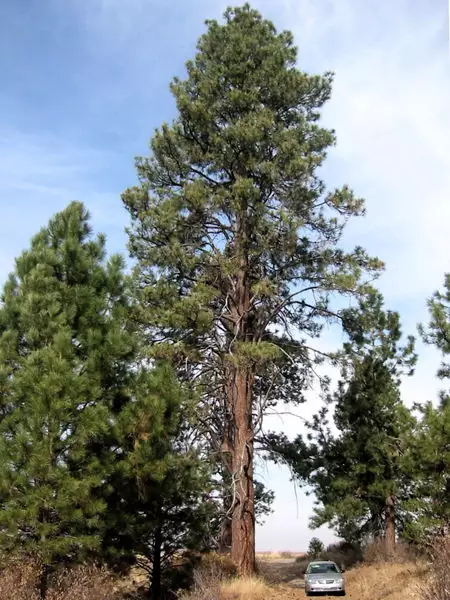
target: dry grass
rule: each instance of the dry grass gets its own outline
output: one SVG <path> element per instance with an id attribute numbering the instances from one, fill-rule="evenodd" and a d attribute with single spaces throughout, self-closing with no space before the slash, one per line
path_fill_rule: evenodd
<path id="1" fill-rule="evenodd" d="M 116 592 L 114 581 L 107 571 L 93 567 L 85 566 L 61 572 L 51 578 L 47 596 L 47 600 L 119 600 L 119 596 Z M 0 599 L 5 600 L 39 600 L 38 585 L 40 569 L 33 563 L 24 562 L 10 565 L 0 572 Z"/>
<path id="2" fill-rule="evenodd" d="M 62 572 L 52 581 L 52 586 L 48 594 L 48 600 L 119 600 L 119 596 L 114 584 L 114 580 L 106 570 L 87 566 L 72 569 Z"/>
<path id="3" fill-rule="evenodd" d="M 425 564 L 414 562 L 395 563 L 391 562 L 378 562 L 370 565 L 363 565 L 348 572 L 346 576 L 347 589 L 350 597 L 360 600 L 422 600 L 420 584 L 427 575 L 428 568 Z"/>
<path id="4" fill-rule="evenodd" d="M 179 600 L 220 600 L 221 596 L 221 592 L 222 574 L 215 567 L 210 569 L 201 568 L 194 572 L 194 582 L 192 588 L 187 592 L 182 592 L 179 596 Z"/>
<path id="5" fill-rule="evenodd" d="M 182 600 L 301 600 L 305 598 L 302 579 L 299 578 L 298 567 L 294 561 L 277 563 L 273 559 L 262 563 L 264 579 L 224 579 L 221 575 L 210 570 L 208 574 L 196 573 L 196 583 L 190 593 L 183 595 Z M 426 563 L 416 561 L 404 562 L 379 562 L 358 566 L 346 572 L 347 597 L 357 600 L 450 600 L 449 596 L 431 595 L 424 595 L 424 590 L 433 591 L 429 584 L 429 568 Z"/>
<path id="6" fill-rule="evenodd" d="M 261 579 L 255 578 L 248 578 L 240 579 L 236 578 L 229 580 L 221 580 L 220 575 L 198 571 L 195 576 L 193 588 L 188 592 L 183 593 L 179 596 L 180 600 L 266 600 L 272 597 L 270 588 Z"/>
<path id="7" fill-rule="evenodd" d="M 441 540 L 436 545 L 432 556 L 433 564 L 431 570 L 427 563 L 418 561 L 383 562 L 377 558 L 377 562 L 361 565 L 349 570 L 345 576 L 348 597 L 356 600 L 450 600 L 450 540 Z M 200 567 L 195 573 L 193 586 L 190 591 L 179 596 L 180 600 L 300 600 L 305 598 L 303 582 L 299 572 L 298 564 L 293 560 L 284 560 L 280 553 L 278 557 L 279 563 L 270 554 L 270 560 L 262 563 L 261 578 L 238 579 L 229 557 L 213 554 L 204 557 Z M 84 566 L 60 572 L 51 577 L 48 600 L 123 600 L 130 597 L 112 576 L 105 570 Z M 38 600 L 37 585 L 40 571 L 35 565 L 21 562 L 0 571 L 0 600 Z"/>
<path id="8" fill-rule="evenodd" d="M 7 568 L 2 569 L 0 573 L 0 598 L 11 600 L 38 600 L 38 595 L 36 589 L 38 574 L 37 566 L 32 563 L 25 563 L 10 564 Z"/>
<path id="9" fill-rule="evenodd" d="M 221 600 L 264 600 L 268 597 L 269 591 L 268 587 L 265 582 L 257 578 L 246 578 L 242 579 L 234 579 L 230 581 L 222 583 L 221 588 L 221 594 L 220 596 Z"/>
<path id="10" fill-rule="evenodd" d="M 438 539 L 435 543 L 431 551 L 431 557 L 433 564 L 428 581 L 422 585 L 422 596 L 423 600 L 450 600 L 450 536 Z"/>

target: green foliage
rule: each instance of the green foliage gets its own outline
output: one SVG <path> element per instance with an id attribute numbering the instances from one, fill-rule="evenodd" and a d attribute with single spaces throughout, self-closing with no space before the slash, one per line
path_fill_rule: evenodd
<path id="1" fill-rule="evenodd" d="M 309 543 L 308 550 L 308 557 L 313 560 L 320 558 L 323 554 L 325 550 L 325 547 L 322 541 L 316 537 L 312 537 Z"/>
<path id="2" fill-rule="evenodd" d="M 424 325 L 419 325 L 419 330 L 425 343 L 435 346 L 442 353 L 444 357 L 450 355 L 450 273 L 445 275 L 444 292 L 437 291 L 428 301 L 428 305 L 430 316 L 430 322 L 427 329 Z M 438 376 L 443 379 L 450 378 L 450 365 L 444 361 L 441 366 L 438 372 Z"/>
<path id="3" fill-rule="evenodd" d="M 450 459 L 450 403 L 443 403 L 435 408 L 430 402 L 420 407 L 421 418 L 418 423 L 414 437 L 411 442 L 408 453 L 414 473 L 414 482 L 407 506 L 413 516 L 408 523 L 405 534 L 410 539 L 418 543 L 428 542 L 433 536 L 447 532 L 450 525 L 450 475 L 449 471 Z"/>
<path id="4" fill-rule="evenodd" d="M 106 466 L 102 461 L 102 452 L 91 451 L 104 438 L 109 426 L 109 415 L 123 400 L 123 389 L 128 379 L 126 365 L 133 348 L 132 339 L 122 324 L 126 301 L 122 261 L 117 256 L 105 261 L 104 238 L 91 239 L 87 213 L 81 204 L 74 203 L 50 221 L 49 225 L 33 238 L 30 249 L 17 258 L 15 271 L 5 285 L 0 312 L 0 489 L 2 508 L 0 512 L 0 544 L 3 551 L 31 554 L 48 566 L 59 559 L 73 561 L 98 551 L 101 539 L 101 516 L 106 506 L 101 494 Z"/>
<path id="5" fill-rule="evenodd" d="M 310 423 L 310 442 L 304 442 L 301 438 L 291 445 L 286 439 L 281 449 L 297 477 L 311 484 L 318 500 L 312 523 L 315 528 L 328 522 L 347 542 L 356 542 L 367 536 L 382 536 L 386 523 L 386 498 L 395 498 L 397 525 L 402 526 L 402 494 L 406 494 L 411 482 L 412 473 L 405 456 L 414 426 L 414 419 L 401 401 L 398 386 L 402 372 L 410 373 L 416 359 L 413 348 L 414 341 L 410 337 L 404 346 L 400 346 L 401 334 L 398 314 L 383 310 L 382 295 L 374 294 L 371 298 L 361 301 L 358 308 L 345 311 L 342 319 L 349 339 L 344 345 L 342 375 L 337 391 Z M 334 424 L 337 430 L 337 436 L 333 434 L 328 422 L 328 411 L 334 402 Z"/>
<path id="6" fill-rule="evenodd" d="M 213 342 L 223 354 L 233 354 L 239 345 L 257 361 L 274 359 L 273 351 L 249 351 L 247 344 L 262 343 L 270 324 L 285 328 L 288 321 L 306 333 L 317 333 L 321 317 L 328 315 L 329 293 L 360 294 L 368 290 L 361 278 L 364 273 L 376 274 L 382 264 L 376 259 L 370 259 L 360 247 L 348 254 L 336 247 L 347 219 L 364 212 L 362 200 L 355 198 L 348 188 L 327 193 L 316 172 L 334 141 L 334 132 L 318 127 L 319 111 L 331 94 L 331 75 L 310 76 L 295 68 L 296 52 L 290 32 L 277 33 L 273 25 L 248 6 L 226 10 L 224 25 L 208 21 L 208 31 L 199 39 L 197 56 L 187 63 L 187 79 L 175 79 L 170 87 L 177 103 L 178 118 L 157 130 L 151 142 L 152 156 L 136 160 L 140 186 L 126 190 L 122 199 L 131 216 L 130 249 L 138 264 L 136 275 L 142 294 L 141 318 L 163 334 L 164 339 L 181 340 L 205 351 Z M 245 335 L 236 322 L 233 307 L 235 287 L 243 267 L 251 293 L 244 320 L 248 325 Z"/>
<path id="7" fill-rule="evenodd" d="M 272 507 L 275 497 L 274 492 L 266 487 L 262 482 L 255 481 L 255 513 L 256 521 L 259 525 L 263 525 L 265 517 L 269 516 L 273 511 Z"/>
<path id="8" fill-rule="evenodd" d="M 415 470 L 415 486 L 409 505 L 414 517 L 409 524 L 407 533 L 414 541 L 423 542 L 436 534 L 448 532 L 450 525 L 450 474 L 449 470 L 450 460 L 450 396 L 448 391 L 440 391 L 440 404 L 436 406 L 429 402 L 417 407 L 421 416 L 409 455 Z M 442 354 L 444 358 L 438 371 L 438 378 L 448 380 L 450 376 L 450 367 L 447 359 L 450 354 L 450 274 L 445 274 L 444 292 L 436 292 L 428 302 L 430 321 L 427 327 L 420 325 L 419 330 L 425 343 L 435 346 Z"/>
<path id="9" fill-rule="evenodd" d="M 160 587 L 169 577 L 174 556 L 182 551 L 203 549 L 208 540 L 213 504 L 207 498 L 210 485 L 210 476 L 206 464 L 202 464 L 194 451 L 189 450 L 189 423 L 193 417 L 193 400 L 177 381 L 168 365 L 159 365 L 150 372 L 143 370 L 136 379 L 132 401 L 123 409 L 118 417 L 116 426 L 117 444 L 121 449 L 112 483 L 113 490 L 108 503 L 108 530 L 103 540 L 112 560 L 125 559 L 133 560 L 137 555 L 149 574 L 154 596 L 158 597 Z"/>
<path id="10" fill-rule="evenodd" d="M 195 453 L 188 450 L 195 399 L 178 383 L 171 369 L 163 365 L 148 367 L 140 348 L 138 335 L 130 326 L 130 296 L 120 257 L 105 258 L 103 236 L 91 240 L 88 215 L 82 205 L 75 202 L 57 216 L 32 240 L 31 247 L 16 261 L 16 269 L 5 286 L 0 316 L 0 489 L 2 508 L 0 515 L 0 548 L 6 553 L 31 555 L 45 566 L 43 580 L 57 561 L 73 562 L 91 557 L 133 561 L 137 554 L 151 559 L 150 578 L 157 591 L 176 551 L 202 547 L 207 535 L 211 504 L 203 500 L 208 491 L 209 474 Z"/>

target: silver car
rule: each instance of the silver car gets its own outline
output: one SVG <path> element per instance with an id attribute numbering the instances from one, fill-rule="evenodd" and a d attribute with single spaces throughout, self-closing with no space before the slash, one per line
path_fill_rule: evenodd
<path id="1" fill-rule="evenodd" d="M 316 593 L 329 594 L 331 593 L 345 597 L 345 584 L 343 572 L 333 561 L 314 561 L 309 563 L 305 573 L 305 592 L 308 597 Z"/>

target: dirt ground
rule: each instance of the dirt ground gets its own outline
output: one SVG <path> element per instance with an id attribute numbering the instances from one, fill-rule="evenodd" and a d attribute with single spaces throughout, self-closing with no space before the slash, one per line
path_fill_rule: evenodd
<path id="1" fill-rule="evenodd" d="M 350 570 L 345 573 L 347 598 L 351 598 L 355 600 L 419 600 L 422 596 L 421 590 L 428 573 L 428 567 L 421 563 L 380 563 L 373 565 L 362 565 Z M 260 576 L 269 584 L 270 594 L 264 596 L 264 600 L 297 600 L 306 598 L 304 590 L 304 581 L 300 566 L 294 559 L 278 559 L 274 560 L 259 560 Z M 331 596 L 323 595 L 322 599 L 331 598 Z"/>
<path id="2" fill-rule="evenodd" d="M 260 574 L 269 585 L 271 590 L 270 600 L 294 600 L 306 598 L 304 590 L 304 579 L 301 573 L 301 568 L 295 561 L 295 559 L 288 559 L 279 558 L 268 560 L 259 560 L 259 566 Z M 329 598 L 325 594 L 322 598 Z"/>

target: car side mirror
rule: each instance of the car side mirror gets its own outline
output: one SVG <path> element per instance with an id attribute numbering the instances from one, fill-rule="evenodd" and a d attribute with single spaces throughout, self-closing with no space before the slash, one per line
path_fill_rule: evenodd
<path id="1" fill-rule="evenodd" d="M 343 574 L 346 570 L 345 567 L 342 567 L 341 570 Z"/>

